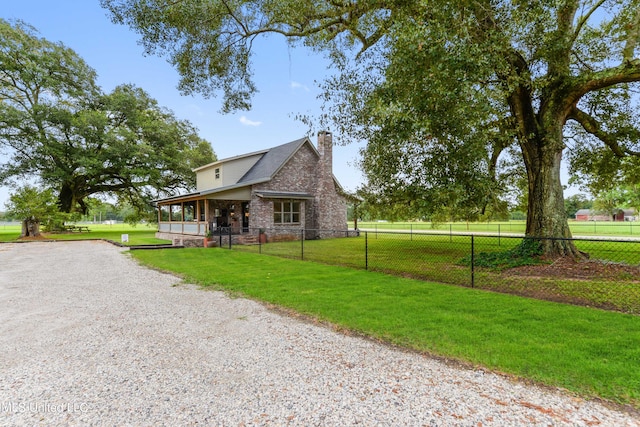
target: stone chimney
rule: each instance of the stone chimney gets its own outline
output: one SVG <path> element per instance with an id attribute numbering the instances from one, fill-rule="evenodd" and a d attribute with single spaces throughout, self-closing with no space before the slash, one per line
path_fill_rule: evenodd
<path id="1" fill-rule="evenodd" d="M 340 236 L 347 228 L 347 211 L 346 202 L 343 196 L 339 192 L 333 177 L 332 156 L 333 147 L 332 134 L 327 131 L 320 131 L 317 135 L 317 149 L 320 157 L 317 168 L 317 186 L 314 203 L 314 222 L 318 232 L 317 237 L 335 237 L 336 230 L 340 230 Z"/>
<path id="2" fill-rule="evenodd" d="M 318 151 L 320 155 L 320 159 L 322 167 L 322 174 L 328 174 L 328 177 L 332 177 L 332 150 L 333 146 L 332 139 L 332 134 L 327 131 L 319 131 L 318 134 L 317 145 Z"/>

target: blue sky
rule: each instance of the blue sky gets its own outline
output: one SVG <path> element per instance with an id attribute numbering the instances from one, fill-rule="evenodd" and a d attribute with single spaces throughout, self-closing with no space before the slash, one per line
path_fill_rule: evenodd
<path id="1" fill-rule="evenodd" d="M 113 24 L 98 0 L 22 0 L 3 2 L 0 15 L 5 20 L 20 19 L 33 26 L 48 40 L 62 43 L 77 52 L 98 74 L 98 83 L 106 93 L 120 84 L 131 83 L 144 89 L 163 106 L 169 108 L 181 119 L 187 119 L 199 129 L 199 135 L 210 142 L 217 156 L 221 159 L 278 145 L 303 137 L 309 131 L 308 127 L 295 119 L 296 114 L 318 114 L 321 107 L 318 84 L 328 73 L 328 61 L 321 56 L 300 48 L 290 49 L 282 37 L 271 36 L 263 39 L 256 45 L 254 67 L 255 79 L 259 92 L 253 99 L 252 111 L 224 115 L 219 112 L 221 105 L 220 98 L 205 99 L 197 96 L 182 96 L 176 88 L 178 81 L 177 72 L 162 58 L 143 55 L 143 49 L 138 43 L 138 36 L 127 27 Z M 358 145 L 334 146 L 334 174 L 346 190 L 355 190 L 362 181 L 362 176 L 355 165 L 358 154 Z M 0 210 L 3 210 L 11 188 L 0 186 Z M 311 129 L 313 136 L 321 129 Z"/>

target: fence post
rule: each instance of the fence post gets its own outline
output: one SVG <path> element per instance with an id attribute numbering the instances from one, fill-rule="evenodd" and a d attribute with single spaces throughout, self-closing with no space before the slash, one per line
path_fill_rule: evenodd
<path id="1" fill-rule="evenodd" d="M 410 241 L 414 240 L 413 239 L 413 224 L 410 224 Z"/>
<path id="2" fill-rule="evenodd" d="M 259 227 L 257 231 L 258 233 L 259 251 L 260 255 L 262 252 L 262 244 L 261 239 L 262 241 L 261 234 L 261 229 Z"/>
<path id="3" fill-rule="evenodd" d="M 471 287 L 474 288 L 474 265 L 475 261 L 474 256 L 474 236 L 472 233 L 471 238 Z"/>
<path id="4" fill-rule="evenodd" d="M 304 229 L 302 229 L 300 230 L 301 244 L 301 260 L 304 260 Z"/>
<path id="5" fill-rule="evenodd" d="M 229 249 L 232 249 L 232 229 L 233 228 L 229 227 Z"/>
<path id="6" fill-rule="evenodd" d="M 498 225 L 498 246 L 502 245 L 501 244 L 501 239 L 500 241 L 501 232 L 500 234 L 501 228 L 499 223 Z"/>
<path id="7" fill-rule="evenodd" d="M 369 232 L 365 231 L 365 270 L 368 270 L 368 233 Z"/>

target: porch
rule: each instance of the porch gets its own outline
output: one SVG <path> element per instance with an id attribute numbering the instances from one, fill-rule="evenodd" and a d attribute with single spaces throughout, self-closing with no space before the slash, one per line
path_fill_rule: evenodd
<path id="1" fill-rule="evenodd" d="M 320 232 L 313 227 L 306 227 L 315 223 L 314 204 L 312 196 L 306 193 L 294 192 L 277 192 L 260 191 L 253 194 L 247 192 L 227 192 L 223 194 L 217 192 L 205 194 L 199 193 L 157 201 L 158 215 L 158 227 L 157 238 L 172 241 L 174 245 L 189 246 L 201 246 L 205 236 L 222 247 L 231 244 L 254 244 L 261 230 L 269 229 L 268 240 L 288 239 L 292 228 L 299 230 L 308 229 L 305 238 L 310 239 L 320 237 Z"/>
<path id="2" fill-rule="evenodd" d="M 158 235 L 170 235 L 199 236 L 203 237 L 208 234 L 215 235 L 237 235 L 249 232 L 249 201 L 243 200 L 224 200 L 199 198 L 191 200 L 177 200 L 158 203 Z"/>

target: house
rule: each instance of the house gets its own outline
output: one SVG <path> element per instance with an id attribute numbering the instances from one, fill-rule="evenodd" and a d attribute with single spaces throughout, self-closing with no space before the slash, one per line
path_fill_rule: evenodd
<path id="1" fill-rule="evenodd" d="M 306 137 L 271 148 L 225 159 L 194 169 L 196 173 L 196 191 L 192 193 L 155 201 L 158 209 L 158 238 L 170 240 L 178 244 L 198 245 L 206 234 L 212 233 L 225 238 L 230 238 L 237 243 L 247 243 L 253 241 L 259 229 L 265 230 L 271 240 L 297 238 L 303 229 L 305 239 L 339 236 L 344 236 L 347 230 L 347 196 L 332 172 L 332 135 L 328 132 L 319 132 L 316 146 Z"/>
<path id="2" fill-rule="evenodd" d="M 611 221 L 611 215 L 605 215 L 596 212 L 590 209 L 579 209 L 575 214 L 575 221 Z"/>
<path id="3" fill-rule="evenodd" d="M 637 221 L 638 219 L 638 214 L 636 210 L 634 209 L 623 209 L 622 212 L 623 210 L 624 221 Z"/>
<path id="4" fill-rule="evenodd" d="M 637 221 L 637 214 L 635 209 L 619 209 L 615 210 L 615 214 L 606 214 L 599 211 L 588 209 L 581 209 L 576 212 L 575 217 L 575 221 Z"/>

